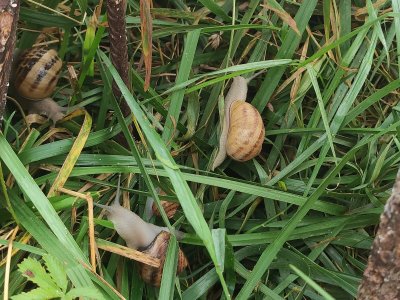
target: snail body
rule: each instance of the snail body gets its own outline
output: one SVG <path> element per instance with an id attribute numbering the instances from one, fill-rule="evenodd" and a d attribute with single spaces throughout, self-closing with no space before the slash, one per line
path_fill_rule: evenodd
<path id="1" fill-rule="evenodd" d="M 162 272 L 170 235 L 169 229 L 166 227 L 162 227 L 146 222 L 133 212 L 121 206 L 119 202 L 120 194 L 120 180 L 114 202 L 109 206 L 94 203 L 94 205 L 101 207 L 107 211 L 107 217 L 114 225 L 116 231 L 125 241 L 128 247 L 133 249 L 137 249 L 154 257 L 159 258 L 161 263 L 159 268 L 152 267 L 144 264 L 140 264 L 139 269 L 142 277 L 144 281 L 155 286 L 160 286 Z M 184 253 L 179 248 L 179 256 L 177 272 L 179 273 L 185 269 L 188 263 Z M 183 233 L 179 231 L 175 231 L 176 238 L 180 240 L 183 236 Z"/>
<path id="2" fill-rule="evenodd" d="M 32 48 L 25 51 L 16 59 L 12 79 L 14 90 L 18 96 L 18 100 L 25 109 L 30 113 L 34 113 L 47 115 L 54 123 L 62 118 L 66 109 L 60 106 L 50 97 L 53 93 L 58 81 L 60 72 L 62 67 L 62 61 L 58 56 L 57 51 L 53 49 Z"/>
<path id="3" fill-rule="evenodd" d="M 225 119 L 219 142 L 219 150 L 212 166 L 212 170 L 221 165 L 227 155 L 237 161 L 247 161 L 257 156 L 261 151 L 265 133 L 265 128 L 260 114 L 256 108 L 249 103 L 245 102 L 247 94 L 247 82 L 245 78 L 239 76 L 234 78 L 231 86 L 225 98 Z"/>

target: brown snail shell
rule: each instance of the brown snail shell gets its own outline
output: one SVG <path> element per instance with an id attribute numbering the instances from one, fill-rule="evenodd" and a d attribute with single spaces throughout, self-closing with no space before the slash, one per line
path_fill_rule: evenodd
<path id="1" fill-rule="evenodd" d="M 166 254 L 170 237 L 170 233 L 162 230 L 156 237 L 150 245 L 143 249 L 138 249 L 143 252 L 153 257 L 160 259 L 160 268 L 153 267 L 139 262 L 139 273 L 141 277 L 145 282 L 155 286 L 159 287 L 161 283 L 163 268 L 166 256 Z M 187 267 L 188 263 L 187 259 L 185 255 L 181 249 L 179 249 L 178 257 L 177 270 L 177 274 L 179 274 Z"/>
<path id="2" fill-rule="evenodd" d="M 265 128 L 260 114 L 257 109 L 250 104 L 245 102 L 247 94 L 247 80 L 240 76 L 234 78 L 231 86 L 225 98 L 225 117 L 219 143 L 219 150 L 215 158 L 211 169 L 213 170 L 220 165 L 225 159 L 227 155 L 233 159 L 241 162 L 250 160 L 259 154 L 262 148 L 265 132 Z"/>
<path id="3" fill-rule="evenodd" d="M 169 219 L 174 217 L 175 214 L 180 205 L 179 202 L 175 202 L 163 200 L 161 200 L 160 203 L 164 210 L 166 214 Z M 152 205 L 152 214 L 157 215 L 155 216 L 160 216 L 160 213 L 157 206 L 155 202 L 153 200 Z M 168 195 L 162 190 L 160 190 L 160 195 Z"/>
<path id="4" fill-rule="evenodd" d="M 247 161 L 257 156 L 261 151 L 265 133 L 265 128 L 261 117 L 257 109 L 249 103 L 242 101 L 236 101 L 232 103 L 230 110 L 230 121 L 226 149 L 227 154 L 233 159 L 239 161 Z"/>
<path id="5" fill-rule="evenodd" d="M 13 90 L 20 105 L 31 114 L 41 114 L 45 115 L 55 123 L 64 117 L 67 109 L 62 107 L 49 96 L 53 93 L 59 77 L 62 66 L 62 62 L 55 49 L 32 48 L 25 51 L 20 55 L 17 49 L 14 55 L 15 64 L 13 64 L 12 79 Z"/>
<path id="6" fill-rule="evenodd" d="M 180 205 L 179 203 L 169 201 L 161 200 L 160 202 L 166 214 L 169 219 L 174 217 L 175 214 Z M 160 216 L 160 213 L 155 203 L 153 203 L 152 208 L 153 214 L 157 216 Z"/>
<path id="7" fill-rule="evenodd" d="M 16 72 L 14 85 L 19 95 L 27 99 L 34 100 L 41 100 L 50 96 L 53 92 L 57 83 L 62 66 L 62 62 L 57 53 L 54 49 L 33 48 L 27 51 L 26 51 L 20 56 Z"/>

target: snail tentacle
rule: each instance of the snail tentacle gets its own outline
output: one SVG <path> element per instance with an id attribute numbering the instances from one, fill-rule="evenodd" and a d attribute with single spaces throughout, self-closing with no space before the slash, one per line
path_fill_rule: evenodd
<path id="1" fill-rule="evenodd" d="M 125 241 L 128 247 L 135 249 L 148 246 L 161 231 L 165 231 L 170 232 L 167 227 L 162 227 L 146 222 L 135 213 L 121 206 L 120 201 L 120 177 L 119 177 L 117 190 L 115 199 L 110 206 L 95 203 L 93 204 L 104 209 L 107 211 L 107 217 L 114 225 L 115 229 L 118 233 Z M 182 238 L 183 232 L 175 231 L 177 238 Z"/>

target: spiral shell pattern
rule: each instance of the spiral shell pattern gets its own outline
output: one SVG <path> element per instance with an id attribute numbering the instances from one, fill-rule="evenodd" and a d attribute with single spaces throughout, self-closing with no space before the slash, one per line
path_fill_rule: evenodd
<path id="1" fill-rule="evenodd" d="M 252 159 L 260 153 L 264 139 L 265 129 L 261 116 L 256 108 L 244 101 L 234 101 L 230 108 L 230 121 L 226 149 L 228 155 L 235 160 L 243 162 Z"/>
<path id="2" fill-rule="evenodd" d="M 20 58 L 16 72 L 15 79 L 15 87 L 20 96 L 32 100 L 41 100 L 50 96 L 53 92 L 57 83 L 62 66 L 62 62 L 55 50 L 51 49 L 33 48 L 23 53 Z"/>

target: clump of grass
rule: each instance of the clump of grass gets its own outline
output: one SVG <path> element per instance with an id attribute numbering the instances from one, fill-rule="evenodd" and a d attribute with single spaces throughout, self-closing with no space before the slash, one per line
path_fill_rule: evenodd
<path id="1" fill-rule="evenodd" d="M 37 8 L 29 2 L 22 3 L 17 46 L 24 48 L 31 46 L 45 27 L 44 44 L 58 46 L 61 57 L 79 76 L 72 83 L 65 68 L 54 97 L 61 105 L 76 104 L 86 110 L 51 128 L 49 122 L 34 123 L 30 131 L 10 104 L 0 137 L 1 169 L 0 219 L 2 227 L 0 241 L 3 258 L 0 264 L 0 279 L 10 296 L 26 292 L 33 288 L 18 272 L 18 264 L 28 257 L 39 259 L 47 253 L 64 264 L 71 287 L 98 289 L 106 299 L 201 298 L 321 299 L 326 298 L 351 299 L 356 296 L 382 209 L 394 181 L 400 159 L 397 133 L 400 125 L 397 90 L 400 86 L 397 42 L 400 38 L 396 4 L 366 1 L 305 1 L 301 3 L 252 0 L 241 4 L 173 0 L 166 5 L 155 2 L 152 10 L 152 62 L 150 88 L 145 91 L 140 13 L 138 3 L 127 2 L 127 16 L 130 82 L 126 86 L 109 60 L 109 40 L 104 7 L 96 10 L 93 2 L 44 3 L 47 8 Z M 58 187 L 89 194 L 93 201 L 104 203 L 109 200 L 115 190 L 118 172 L 124 176 L 124 199 L 134 211 L 143 217 L 147 196 L 159 201 L 175 199 L 181 205 L 173 219 L 153 217 L 151 222 L 177 228 L 187 233 L 180 246 L 188 257 L 191 268 L 174 280 L 172 271 L 178 247 L 170 248 L 161 291 L 143 284 L 132 261 L 99 249 L 95 276 L 90 266 L 89 233 L 91 222 L 86 201 L 60 192 Z M 239 75 L 249 78 L 261 69 L 266 72 L 250 81 L 248 99 L 262 114 L 266 128 L 263 150 L 257 158 L 245 163 L 226 160 L 214 173 L 210 171 L 220 131 L 219 111 L 231 77 Z M 113 79 L 135 116 L 134 123 L 141 139 L 134 140 L 128 129 L 131 120 L 124 118 L 112 94 Z M 96 207 L 94 223 L 97 238 L 123 244 L 99 215 L 101 211 Z M 116 142 L 115 136 L 124 134 L 128 146 Z M 158 197 L 158 187 L 167 193 Z"/>

